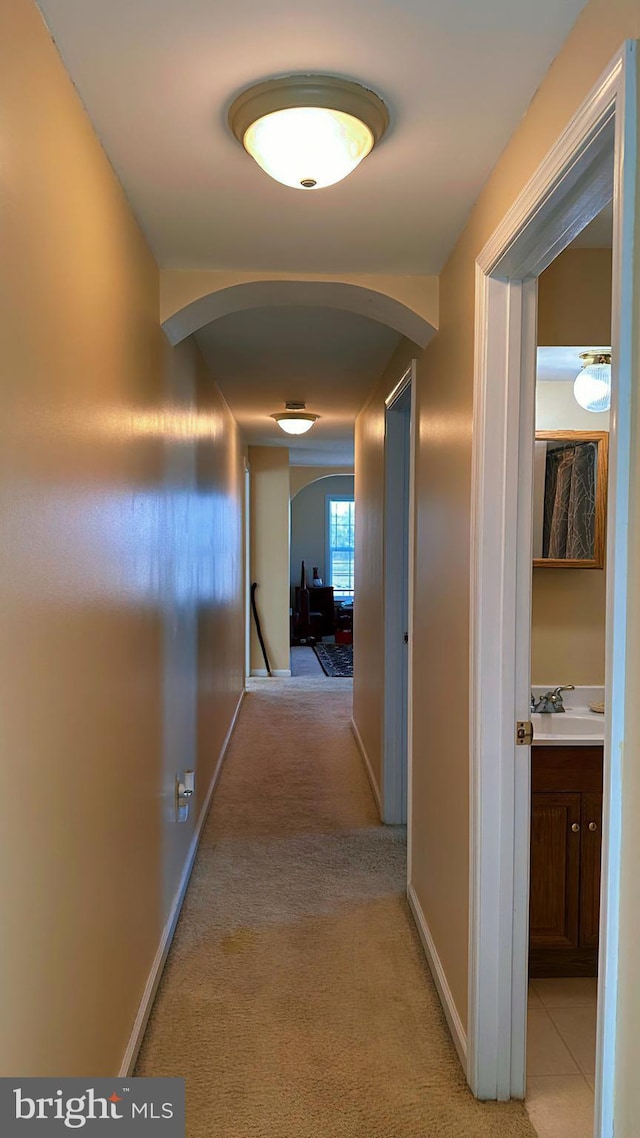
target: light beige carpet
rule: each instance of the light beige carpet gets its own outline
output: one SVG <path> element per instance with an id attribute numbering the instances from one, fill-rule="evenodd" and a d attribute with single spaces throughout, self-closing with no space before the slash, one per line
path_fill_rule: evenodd
<path id="1" fill-rule="evenodd" d="M 405 831 L 381 826 L 349 726 L 351 699 L 350 683 L 305 680 L 255 681 L 245 701 L 208 821 L 176 935 L 135 1074 L 186 1076 L 188 1138 L 534 1138 L 535 1133 L 521 1104 L 478 1104 L 467 1090 L 404 897 Z"/>

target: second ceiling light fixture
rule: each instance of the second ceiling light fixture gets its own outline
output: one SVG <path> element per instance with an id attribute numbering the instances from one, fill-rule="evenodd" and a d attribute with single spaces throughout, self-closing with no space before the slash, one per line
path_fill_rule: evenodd
<path id="1" fill-rule="evenodd" d="M 383 101 L 372 91 L 354 82 L 326 75 L 291 75 L 261 83 L 247 90 L 235 99 L 229 110 L 229 125 L 235 136 L 266 173 L 279 182 L 297 189 L 319 189 L 336 183 L 351 173 L 381 139 L 389 124 L 389 114 Z"/>
<path id="2" fill-rule="evenodd" d="M 605 412 L 610 409 L 611 397 L 611 348 L 605 349 L 594 349 L 580 353 L 581 369 L 574 383 L 574 396 L 579 405 L 586 410 L 592 412 Z"/>
<path id="3" fill-rule="evenodd" d="M 292 435 L 299 435 L 304 434 L 311 429 L 320 416 L 306 411 L 306 403 L 299 401 L 286 401 L 285 406 L 285 411 L 276 413 L 271 416 L 285 433 Z"/>

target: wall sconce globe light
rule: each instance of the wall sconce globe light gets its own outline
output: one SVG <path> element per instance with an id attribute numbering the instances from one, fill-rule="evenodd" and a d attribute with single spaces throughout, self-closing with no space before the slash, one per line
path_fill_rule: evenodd
<path id="1" fill-rule="evenodd" d="M 611 350 L 605 350 L 580 353 L 580 358 L 583 362 L 581 370 L 574 383 L 574 396 L 579 405 L 586 410 L 592 412 L 604 412 L 609 410 L 611 399 Z"/>
<path id="2" fill-rule="evenodd" d="M 282 184 L 299 189 L 320 189 L 336 183 L 351 173 L 381 139 L 389 124 L 389 114 L 383 101 L 372 91 L 354 82 L 326 75 L 291 75 L 261 83 L 247 90 L 235 99 L 229 110 L 228 121 L 234 135 L 264 171 Z"/>
<path id="3" fill-rule="evenodd" d="M 271 416 L 285 433 L 292 435 L 302 435 L 311 429 L 320 416 L 305 411 L 306 403 L 302 402 L 286 402 L 285 411 L 276 413 Z"/>

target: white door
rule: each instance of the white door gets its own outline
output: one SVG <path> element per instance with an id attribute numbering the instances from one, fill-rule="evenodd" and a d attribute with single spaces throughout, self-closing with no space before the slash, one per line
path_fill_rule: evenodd
<path id="1" fill-rule="evenodd" d="M 412 405 L 415 389 L 410 368 L 387 398 L 385 433 L 384 598 L 385 678 L 383 782 L 382 791 L 383 821 L 389 824 L 405 824 L 407 820 L 408 759 L 410 726 L 409 706 L 410 611 L 412 548 Z"/>

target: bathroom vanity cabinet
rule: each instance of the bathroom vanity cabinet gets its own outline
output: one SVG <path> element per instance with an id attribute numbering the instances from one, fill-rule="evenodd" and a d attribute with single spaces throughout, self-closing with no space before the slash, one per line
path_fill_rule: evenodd
<path id="1" fill-rule="evenodd" d="M 597 974 L 602 810 L 602 746 L 540 746 L 532 746 L 531 860 L 529 972 L 532 977 L 593 976 Z"/>

